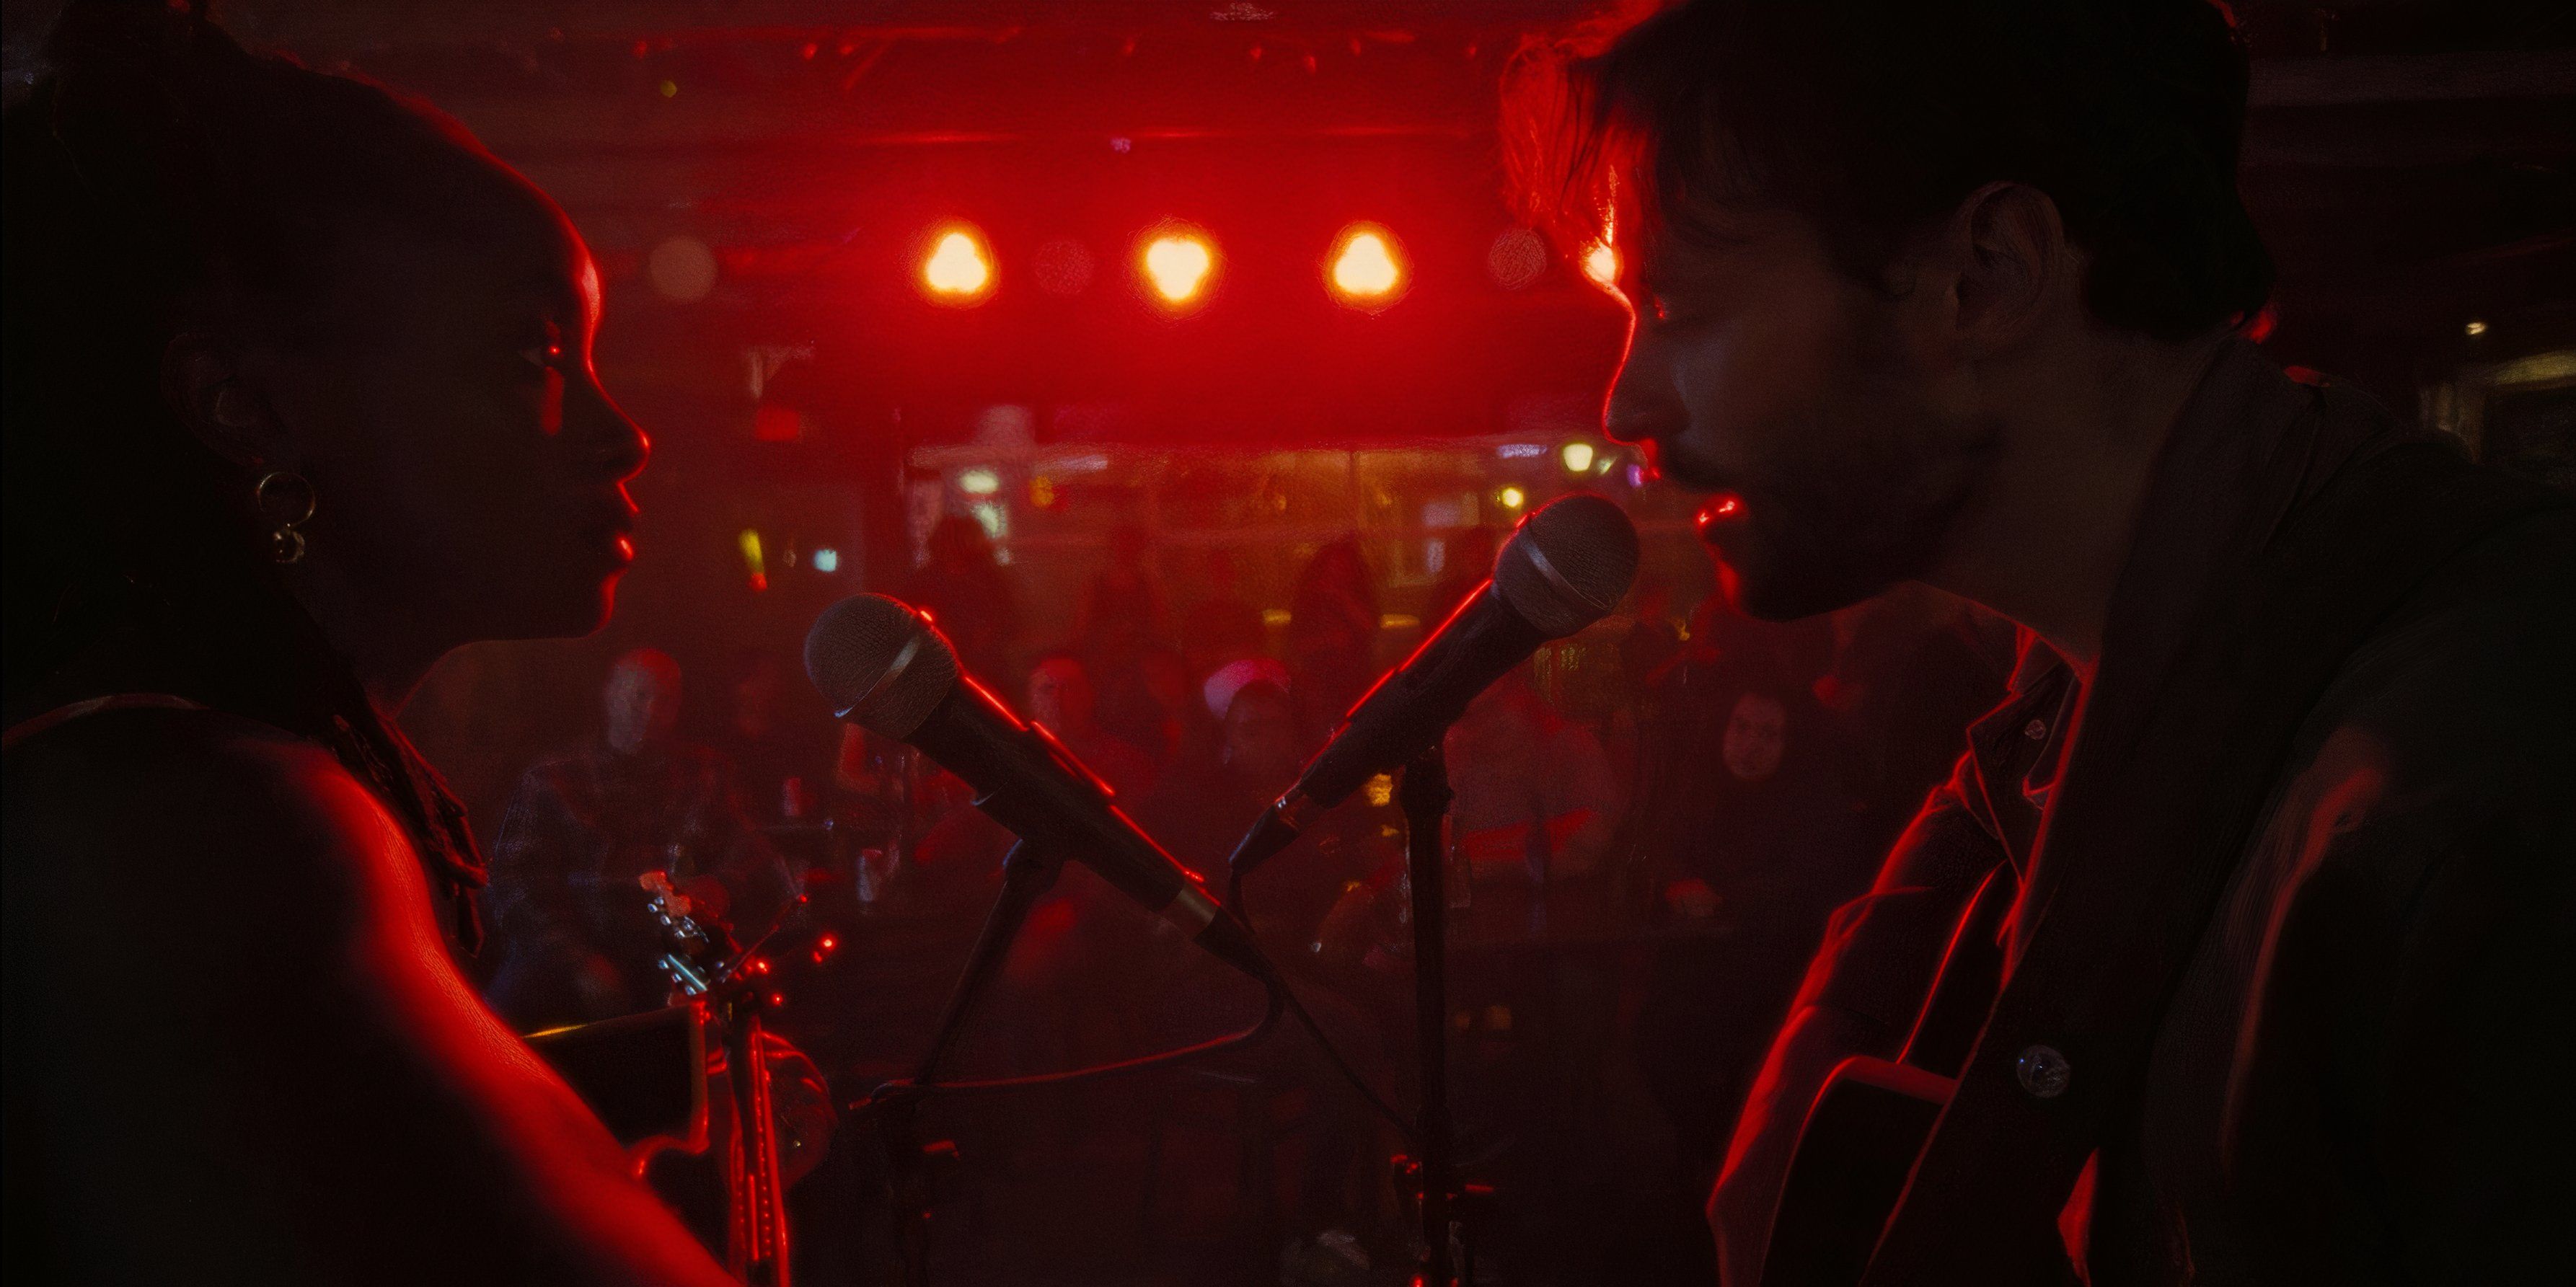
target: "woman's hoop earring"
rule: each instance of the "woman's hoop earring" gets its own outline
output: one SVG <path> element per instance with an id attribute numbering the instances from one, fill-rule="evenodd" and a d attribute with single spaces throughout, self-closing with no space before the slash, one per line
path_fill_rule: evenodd
<path id="1" fill-rule="evenodd" d="M 299 529 L 314 516 L 319 501 L 310 483 L 300 475 L 283 470 L 268 472 L 255 483 L 254 500 L 262 521 L 271 525 L 268 535 L 272 561 L 290 565 L 300 562 L 307 552 L 306 538 Z"/>

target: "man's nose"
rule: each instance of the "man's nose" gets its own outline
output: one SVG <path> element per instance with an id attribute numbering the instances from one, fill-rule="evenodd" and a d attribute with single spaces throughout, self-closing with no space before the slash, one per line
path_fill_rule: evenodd
<path id="1" fill-rule="evenodd" d="M 1632 325 L 1628 343 L 1607 395 L 1603 413 L 1604 432 L 1613 440 L 1625 443 L 1647 443 L 1679 434 L 1684 422 L 1680 401 L 1671 381 L 1660 345 L 1645 337 Z"/>

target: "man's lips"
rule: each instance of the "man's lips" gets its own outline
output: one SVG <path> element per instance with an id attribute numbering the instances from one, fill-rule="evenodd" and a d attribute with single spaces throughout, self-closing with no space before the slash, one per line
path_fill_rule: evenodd
<path id="1" fill-rule="evenodd" d="M 1746 510 L 1740 496 L 1730 490 L 1714 494 L 1695 514 L 1696 527 L 1704 539 L 1713 537 L 1719 530 L 1733 527 L 1743 520 Z"/>

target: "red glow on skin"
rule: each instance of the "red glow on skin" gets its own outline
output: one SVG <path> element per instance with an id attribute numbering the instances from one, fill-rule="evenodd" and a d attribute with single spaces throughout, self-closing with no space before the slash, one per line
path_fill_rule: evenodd
<path id="1" fill-rule="evenodd" d="M 1584 253 L 1582 261 L 1584 274 L 1599 286 L 1614 289 L 1619 277 L 1620 269 L 1617 252 L 1606 243 L 1593 243 Z"/>
<path id="2" fill-rule="evenodd" d="M 1730 493 L 1717 496 L 1699 510 L 1696 516 L 1696 525 L 1702 529 L 1735 519 L 1743 513 L 1743 506 L 1739 497 Z"/>

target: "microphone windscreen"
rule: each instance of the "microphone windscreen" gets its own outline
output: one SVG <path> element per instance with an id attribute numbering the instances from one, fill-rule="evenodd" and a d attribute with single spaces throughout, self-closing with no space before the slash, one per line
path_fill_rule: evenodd
<path id="1" fill-rule="evenodd" d="M 1550 504 L 1528 516 L 1498 554 L 1494 575 L 1495 589 L 1513 610 L 1551 639 L 1570 635 L 1608 614 L 1627 593 L 1639 568 L 1640 548 L 1634 525 L 1616 503 L 1595 495 L 1575 493 Z"/>
<path id="2" fill-rule="evenodd" d="M 860 594 L 839 601 L 820 614 L 808 634 L 804 652 L 807 675 L 836 713 L 885 738 L 906 740 L 954 688 L 961 670 L 953 648 L 920 613 L 900 601 L 883 595 Z"/>

